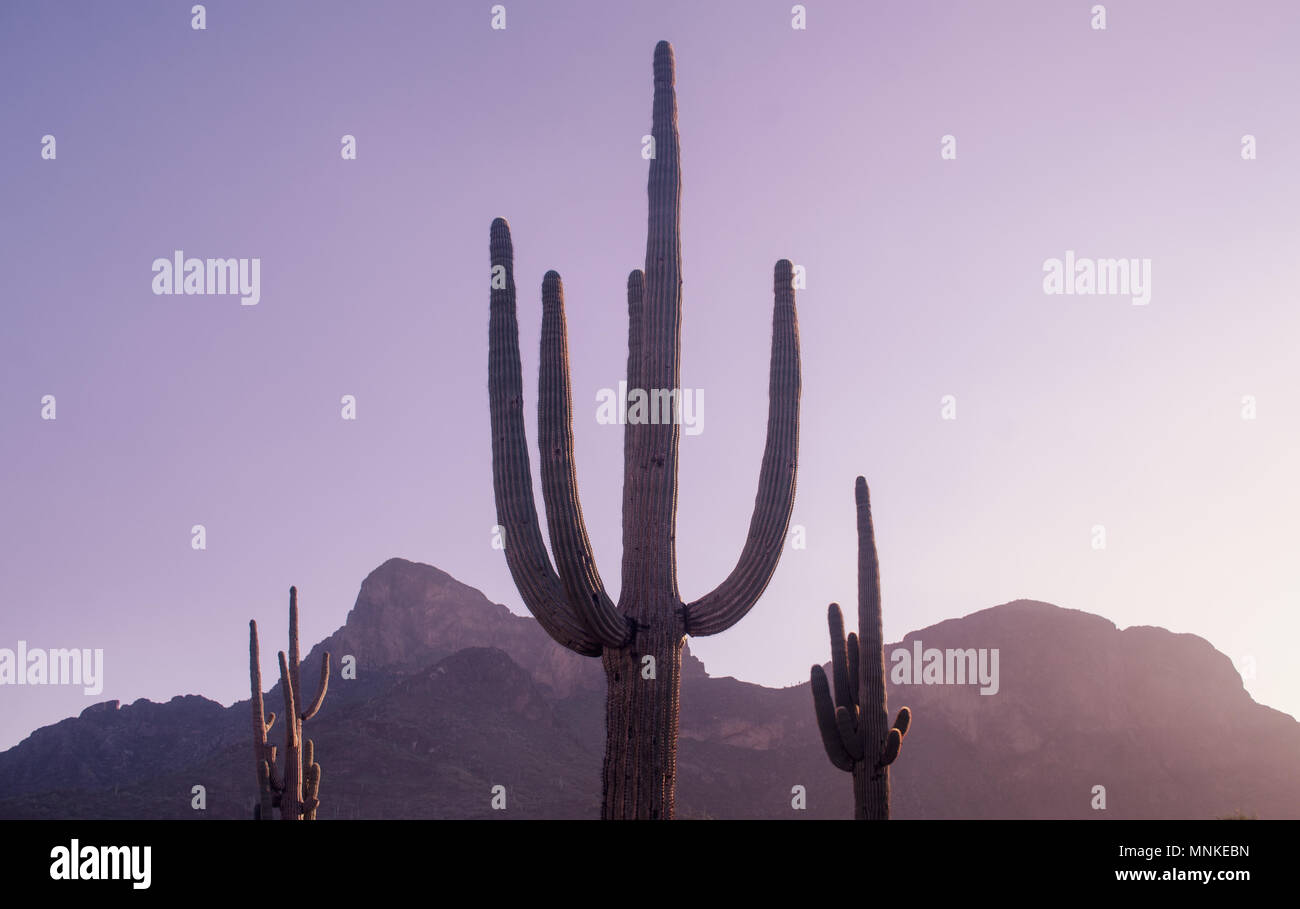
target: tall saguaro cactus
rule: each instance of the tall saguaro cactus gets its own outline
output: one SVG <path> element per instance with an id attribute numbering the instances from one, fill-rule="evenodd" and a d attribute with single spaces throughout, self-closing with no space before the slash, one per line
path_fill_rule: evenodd
<path id="1" fill-rule="evenodd" d="M 254 756 L 260 796 L 255 811 L 255 819 L 272 819 L 272 808 L 280 808 L 280 818 L 287 820 L 314 820 L 319 804 L 320 765 L 314 761 L 314 742 L 303 738 L 303 724 L 314 717 L 321 707 L 328 688 L 330 653 L 323 653 L 318 689 L 311 703 L 306 706 L 302 698 L 296 586 L 290 588 L 289 621 L 290 648 L 288 656 L 282 650 L 278 655 L 285 709 L 285 766 L 283 774 L 277 771 L 277 748 L 266 739 L 277 717 L 273 712 L 267 720 L 264 712 L 258 635 L 256 621 L 250 621 L 250 671 Z"/>
<path id="2" fill-rule="evenodd" d="M 490 249 L 493 279 L 490 300 L 489 384 L 496 507 L 509 569 L 527 607 L 554 640 L 581 654 L 601 657 L 608 678 L 602 818 L 669 818 L 673 817 L 682 641 L 686 635 L 712 635 L 728 629 L 747 614 L 767 586 L 781 554 L 794 499 L 801 376 L 791 262 L 776 263 L 767 437 L 749 533 L 735 569 L 713 592 L 684 604 L 677 588 L 675 540 L 679 422 L 626 420 L 624 453 L 622 589 L 617 607 L 605 591 L 585 528 L 576 482 L 566 324 L 560 275 L 551 270 L 544 277 L 538 424 L 544 499 L 555 568 L 545 549 L 534 501 L 524 420 L 512 244 L 508 223 L 499 217 L 491 224 Z M 645 269 L 631 272 L 627 285 L 629 320 L 627 380 L 629 389 L 676 394 L 668 400 L 680 402 L 681 249 L 679 228 L 681 184 L 673 50 L 661 41 L 654 51 L 653 154 L 648 179 L 649 214 Z"/>
<path id="3" fill-rule="evenodd" d="M 889 766 L 897 757 L 911 721 L 911 711 L 906 707 L 901 708 L 892 727 L 888 725 L 879 571 L 868 489 L 865 479 L 858 476 L 855 489 L 858 540 L 859 632 L 849 634 L 846 643 L 842 613 L 838 604 L 832 603 L 828 611 L 834 685 L 834 702 L 824 670 L 818 664 L 811 667 L 811 684 L 818 725 L 828 757 L 836 767 L 853 774 L 855 804 L 854 817 L 859 820 L 882 820 L 890 817 Z"/>

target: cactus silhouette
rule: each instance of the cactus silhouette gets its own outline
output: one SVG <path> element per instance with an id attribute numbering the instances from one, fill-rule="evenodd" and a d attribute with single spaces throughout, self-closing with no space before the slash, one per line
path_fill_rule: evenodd
<path id="1" fill-rule="evenodd" d="M 282 650 L 278 655 L 285 709 L 285 768 L 282 775 L 277 770 L 277 749 L 266 740 L 276 718 L 273 712 L 267 720 L 264 713 L 258 633 L 255 621 L 250 621 L 250 676 L 254 753 L 260 800 L 254 808 L 254 819 L 272 819 L 274 807 L 279 809 L 281 820 L 314 820 L 319 806 L 320 765 L 314 761 L 314 741 L 303 738 L 303 724 L 315 716 L 322 704 L 328 688 L 330 653 L 323 653 L 318 690 L 310 705 L 304 707 L 299 673 L 300 661 L 297 596 L 296 587 L 291 587 L 289 611 L 290 650 L 288 656 Z"/>
<path id="2" fill-rule="evenodd" d="M 912 720 L 908 707 L 901 708 L 892 727 L 888 725 L 879 571 L 868 489 L 865 479 L 858 476 L 855 491 L 858 539 L 859 633 L 849 633 L 846 643 L 842 613 L 838 604 L 831 603 L 828 612 L 835 700 L 823 668 L 815 664 L 811 669 L 811 684 L 817 721 L 827 755 L 836 768 L 852 773 L 854 786 L 854 818 L 860 820 L 888 819 L 890 815 L 889 766 L 895 761 Z"/>
<path id="3" fill-rule="evenodd" d="M 767 435 L 750 529 L 736 567 L 716 589 L 692 603 L 682 602 L 677 587 L 675 539 L 679 429 L 678 420 L 625 421 L 624 453 L 622 589 L 617 606 L 610 600 L 596 566 L 581 510 L 576 480 L 566 325 L 561 277 L 552 270 L 544 278 L 538 413 L 539 448 L 545 507 L 555 568 L 545 548 L 535 507 L 524 422 L 512 241 L 507 221 L 497 218 L 491 225 L 489 382 L 495 498 L 508 566 L 526 606 L 555 641 L 581 654 L 601 657 L 607 678 L 607 740 L 603 771 L 602 818 L 669 818 L 673 817 L 682 641 L 686 635 L 712 635 L 728 629 L 746 615 L 768 585 L 783 548 L 795 491 L 801 373 L 791 262 L 776 263 Z M 629 389 L 669 393 L 679 403 L 682 291 L 679 219 L 681 184 L 673 50 L 665 41 L 654 48 L 653 155 L 648 178 L 649 220 L 644 271 L 632 271 L 626 284 L 629 317 L 627 379 Z"/>

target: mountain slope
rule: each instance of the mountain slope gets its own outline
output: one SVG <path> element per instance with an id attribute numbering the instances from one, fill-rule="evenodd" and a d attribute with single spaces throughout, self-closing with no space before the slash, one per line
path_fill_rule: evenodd
<path id="1" fill-rule="evenodd" d="M 1121 630 L 1099 616 L 1020 599 L 919 630 L 885 650 L 890 668 L 896 651 L 981 649 L 998 653 L 998 693 L 982 696 L 978 685 L 889 682 L 890 705 L 911 707 L 916 718 L 892 777 L 895 818 L 1214 817 L 1241 811 L 1263 817 L 1300 817 L 1300 723 L 1251 700 L 1229 660 L 1201 638 L 1145 626 Z M 323 768 L 321 817 L 597 817 L 603 747 L 604 678 L 599 663 L 556 646 L 532 619 L 515 615 L 436 568 L 393 558 L 367 576 L 345 625 L 313 649 L 306 662 L 308 675 L 324 650 L 357 658 L 357 680 L 334 679 L 322 713 L 307 726 Z M 229 708 L 189 695 L 163 704 L 109 702 L 36 732 L 0 757 L 0 817 L 248 817 L 255 792 L 246 700 Z M 822 754 L 807 684 L 777 690 L 708 674 L 688 652 L 684 658 L 678 770 L 679 817 L 804 818 L 850 816 L 851 784 Z M 505 786 L 507 810 L 491 810 L 492 786 Z M 191 809 L 192 786 L 205 786 L 207 810 Z M 807 810 L 792 809 L 792 788 L 805 787 Z M 1093 809 L 1095 786 L 1105 787 L 1106 810 Z M 267 703 L 279 704 L 278 683 Z"/>

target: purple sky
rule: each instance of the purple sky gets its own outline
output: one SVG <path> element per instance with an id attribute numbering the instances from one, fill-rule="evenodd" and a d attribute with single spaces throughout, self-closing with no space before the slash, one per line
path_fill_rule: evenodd
<path id="1" fill-rule="evenodd" d="M 484 3 L 208 3 L 207 31 L 190 30 L 189 3 L 3 3 L 0 16 L 0 264 L 4 291 L 0 455 L 0 646 L 104 648 L 107 684 L 96 699 L 70 688 L 0 688 L 0 748 L 95 701 L 201 693 L 227 703 L 247 695 L 247 619 L 260 619 L 264 654 L 283 647 L 287 587 L 300 586 L 304 649 L 343 623 L 363 576 L 391 555 L 432 563 L 522 613 L 502 553 L 490 547 L 494 515 L 487 405 L 488 227 L 504 215 L 513 228 L 531 445 L 543 272 L 561 271 L 568 305 L 578 467 L 586 521 L 611 596 L 619 585 L 622 432 L 595 422 L 596 392 L 623 379 L 626 354 L 625 278 L 643 260 L 652 52 L 661 37 L 675 44 L 683 163 L 683 385 L 706 391 L 706 431 L 682 438 L 678 525 L 680 589 L 688 600 L 712 589 L 736 561 L 752 509 L 765 427 L 773 262 L 785 256 L 808 269 L 798 300 L 804 377 L 796 523 L 807 527 L 807 550 L 787 552 L 759 606 L 731 632 L 690 643 L 712 672 L 774 685 L 798 683 L 826 656 L 825 604 L 856 602 L 852 483 L 862 473 L 871 485 L 882 569 L 886 638 L 1022 596 L 1203 637 L 1257 674 L 1247 685 L 1258 700 L 1299 715 L 1300 408 L 1296 405 L 1300 213 L 1300 5 L 1108 2 L 1108 30 L 1090 29 L 1089 2 L 810 2 L 806 32 L 790 29 L 790 3 L 592 3 L 507 1 L 507 30 L 492 31 Z M 153 296 L 151 262 L 178 249 L 196 257 L 260 257 L 261 303 L 244 308 L 234 296 Z M 1152 301 L 1043 294 L 1042 262 L 1069 249 L 1081 256 L 1152 259 Z M 357 136 L 358 160 L 340 160 L 341 135 Z M 340 420 L 342 395 L 357 396 L 358 420 Z M 939 419 L 944 394 L 958 397 L 958 420 Z M 44 394 L 57 396 L 57 421 L 39 419 Z M 194 523 L 207 526 L 207 551 L 190 549 Z M 1257 396 L 1258 419 L 1241 420 L 1242 395 Z M 57 137 L 57 160 L 40 159 L 42 135 Z M 957 160 L 940 160 L 943 135 L 957 137 Z M 1240 157 L 1245 133 L 1258 137 L 1258 160 Z M 1091 549 L 1092 525 L 1106 525 L 1108 549 Z"/>

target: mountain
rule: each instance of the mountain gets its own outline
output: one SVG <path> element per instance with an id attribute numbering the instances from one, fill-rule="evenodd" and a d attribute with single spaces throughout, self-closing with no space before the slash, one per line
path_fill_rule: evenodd
<path id="1" fill-rule="evenodd" d="M 987 697 L 971 686 L 890 686 L 890 705 L 910 704 L 917 721 L 891 777 L 899 817 L 1130 818 L 1210 818 L 1242 812 L 1264 818 L 1300 818 L 1300 725 L 1292 717 L 1252 701 L 1230 659 L 1200 637 L 1143 625 L 1121 630 L 1102 617 L 1028 600 L 1019 600 L 908 634 L 899 646 L 910 648 L 917 639 L 927 648 L 1000 648 L 1000 691 Z M 1106 811 L 1092 810 L 1092 787 L 1105 786 Z"/>
<path id="2" fill-rule="evenodd" d="M 998 654 L 997 693 L 981 694 L 978 684 L 917 684 L 890 680 L 890 705 L 912 707 L 915 720 L 892 776 L 895 818 L 1212 817 L 1242 812 L 1268 818 L 1300 818 L 1300 723 L 1250 699 L 1230 661 L 1201 638 L 1150 627 L 1119 629 L 1103 617 L 1020 599 L 920 630 L 887 647 L 887 655 L 933 651 Z M 332 653 L 336 671 L 322 712 L 307 725 L 323 769 L 321 817 L 580 818 L 598 817 L 604 717 L 604 676 L 598 661 L 559 648 L 538 626 L 432 566 L 392 558 L 367 576 L 344 626 L 311 649 L 304 666 L 309 678 L 325 649 Z M 228 708 L 192 694 L 163 704 L 106 702 L 41 730 L 0 755 L 0 817 L 249 817 L 255 792 L 246 700 Z M 679 818 L 840 818 L 851 814 L 850 777 L 832 768 L 822 751 L 807 684 L 776 690 L 730 678 L 711 678 L 687 648 L 683 656 L 678 772 Z M 337 662 L 345 653 L 356 659 L 357 679 L 339 679 Z M 506 811 L 489 807 L 495 786 L 505 786 Z M 195 785 L 205 786 L 207 810 L 190 807 Z M 795 785 L 806 790 L 806 811 L 790 805 Z M 1105 788 L 1106 810 L 1093 809 L 1097 785 Z M 278 683 L 267 696 L 268 710 L 281 704 Z"/>

